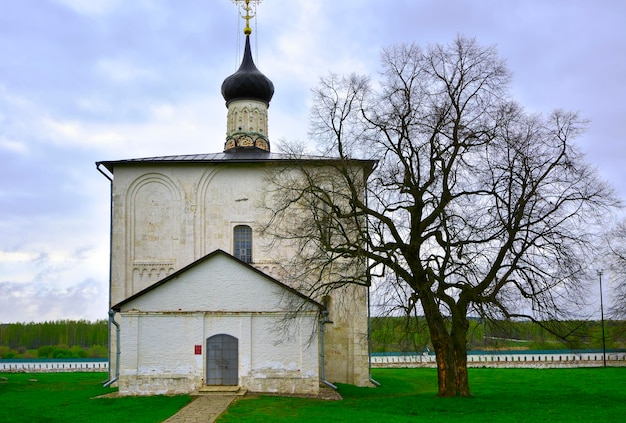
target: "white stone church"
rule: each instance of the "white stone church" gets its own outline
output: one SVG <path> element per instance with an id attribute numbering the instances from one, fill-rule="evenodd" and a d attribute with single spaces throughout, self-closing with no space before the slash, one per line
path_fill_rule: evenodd
<path id="1" fill-rule="evenodd" d="M 333 158 L 305 157 L 298 159 L 270 152 L 268 133 L 268 109 L 274 90 L 272 82 L 259 71 L 253 62 L 247 25 L 244 56 L 239 70 L 224 81 L 222 91 L 228 109 L 225 148 L 222 153 L 156 157 L 97 162 L 98 169 L 111 180 L 111 246 L 110 303 L 111 313 L 110 378 L 108 384 L 118 384 L 120 395 L 146 395 L 190 393 L 206 387 L 236 387 L 257 392 L 317 394 L 321 384 L 345 383 L 365 386 L 370 384 L 369 370 L 367 288 L 357 286 L 325 298 L 312 298 L 281 281 L 281 258 L 288 257 L 291 252 L 272 247 L 272 240 L 258 231 L 258 223 L 268 221 L 267 210 L 257 206 L 269 187 L 265 175 L 272 166 L 303 165 L 326 166 Z M 354 162 L 367 174 L 371 171 L 372 161 Z M 338 295 L 348 295 L 347 299 L 332 298 Z"/>

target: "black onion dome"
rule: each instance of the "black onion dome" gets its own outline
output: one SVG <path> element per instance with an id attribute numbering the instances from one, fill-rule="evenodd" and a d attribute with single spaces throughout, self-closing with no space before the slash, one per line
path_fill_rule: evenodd
<path id="1" fill-rule="evenodd" d="M 244 54 L 242 62 L 239 68 L 236 72 L 225 79 L 221 87 L 221 91 L 227 105 L 233 100 L 248 99 L 261 101 L 268 105 L 274 93 L 274 87 L 272 82 L 258 70 L 253 61 L 251 52 L 249 36 L 246 34 L 246 40 Z"/>

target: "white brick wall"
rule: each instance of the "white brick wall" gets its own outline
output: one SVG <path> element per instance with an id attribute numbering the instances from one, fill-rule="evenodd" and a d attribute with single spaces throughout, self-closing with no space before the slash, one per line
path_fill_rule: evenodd
<path id="1" fill-rule="evenodd" d="M 123 331 L 121 342 L 123 348 L 119 384 L 121 395 L 144 395 L 189 393 L 203 386 L 205 378 L 205 367 L 206 339 L 217 334 L 228 334 L 237 338 L 239 342 L 239 361 L 238 365 L 239 385 L 251 391 L 314 394 L 319 390 L 318 348 L 317 337 L 309 337 L 314 330 L 316 312 L 300 317 L 300 321 L 293 325 L 291 338 L 274 330 L 281 325 L 280 320 L 285 317 L 285 313 L 230 313 L 226 312 L 208 313 L 158 313 L 124 312 L 122 318 L 122 327 L 136 327 L 138 331 Z M 194 345 L 202 345 L 202 355 L 194 354 Z"/>
<path id="2" fill-rule="evenodd" d="M 252 391 L 317 394 L 319 387 L 318 342 L 316 326 L 319 311 L 314 303 L 305 303 L 304 310 L 289 325 L 284 322 L 291 312 L 285 300 L 297 296 L 264 276 L 224 255 L 218 254 L 121 307 L 121 360 L 119 384 L 121 395 L 176 394 L 190 392 L 204 385 L 206 368 L 206 339 L 214 335 L 227 334 L 238 339 L 238 373 L 240 386 Z M 202 354 L 195 354 L 195 345 L 201 345 Z"/>

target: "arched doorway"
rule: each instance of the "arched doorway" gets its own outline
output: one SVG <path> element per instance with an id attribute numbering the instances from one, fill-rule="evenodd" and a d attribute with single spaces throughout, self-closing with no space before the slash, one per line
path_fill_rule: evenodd
<path id="1" fill-rule="evenodd" d="M 206 385 L 238 385 L 238 339 L 232 336 L 225 334 L 219 334 L 207 338 L 206 345 Z"/>

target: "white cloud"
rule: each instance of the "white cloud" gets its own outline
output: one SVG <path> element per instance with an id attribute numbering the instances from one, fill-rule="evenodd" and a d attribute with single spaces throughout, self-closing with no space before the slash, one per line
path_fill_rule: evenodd
<path id="1" fill-rule="evenodd" d="M 80 14 L 89 15 L 107 15 L 124 3 L 124 0 L 53 0 L 56 2 L 70 8 L 71 9 Z"/>
<path id="2" fill-rule="evenodd" d="M 33 261 L 37 256 L 36 254 L 27 252 L 17 251 L 0 251 L 0 263 L 23 263 Z"/>
<path id="3" fill-rule="evenodd" d="M 181 103 L 145 104 L 145 119 L 132 122 L 98 122 L 74 120 L 62 120 L 49 117 L 42 118 L 40 132 L 47 134 L 47 139 L 58 145 L 71 146 L 96 152 L 102 157 L 95 157 L 100 160 L 111 159 L 111 151 L 122 152 L 123 156 L 118 158 L 125 158 L 218 151 L 222 149 L 225 136 L 226 109 L 221 98 L 215 97 L 191 99 Z"/>
<path id="4" fill-rule="evenodd" d="M 28 153 L 29 149 L 25 143 L 4 138 L 5 137 L 0 137 L 0 149 L 10 151 L 15 153 L 22 154 Z"/>
<path id="5" fill-rule="evenodd" d="M 158 80 L 158 75 L 151 69 L 144 67 L 119 59 L 103 58 L 98 61 L 95 66 L 96 70 L 101 76 L 110 80 L 116 83 L 126 84 L 139 83 L 144 83 L 147 81 L 154 81 Z"/>
<path id="6" fill-rule="evenodd" d="M 0 251 L 0 266 L 3 281 L 24 282 L 33 282 L 37 280 L 36 274 L 44 274 L 52 278 L 62 280 L 62 285 L 71 284 L 74 275 L 88 274 L 95 278 L 107 273 L 108 247 L 106 240 L 107 234 L 103 231 L 94 231 L 92 236 L 74 234 L 62 238 L 62 231 L 58 232 L 59 237 L 56 244 L 52 244 L 46 239 L 34 240 L 20 244 L 11 250 Z M 27 268 L 29 277 L 20 276 L 20 272 Z M 99 234 L 103 242 L 98 243 L 94 246 L 89 246 L 96 243 Z"/>
<path id="7" fill-rule="evenodd" d="M 24 322 L 66 319 L 83 319 L 90 320 L 107 319 L 108 288 L 106 284 L 87 279 L 68 288 L 59 288 L 53 285 L 33 284 L 24 285 L 5 282 L 0 282 L 0 322 Z"/>

